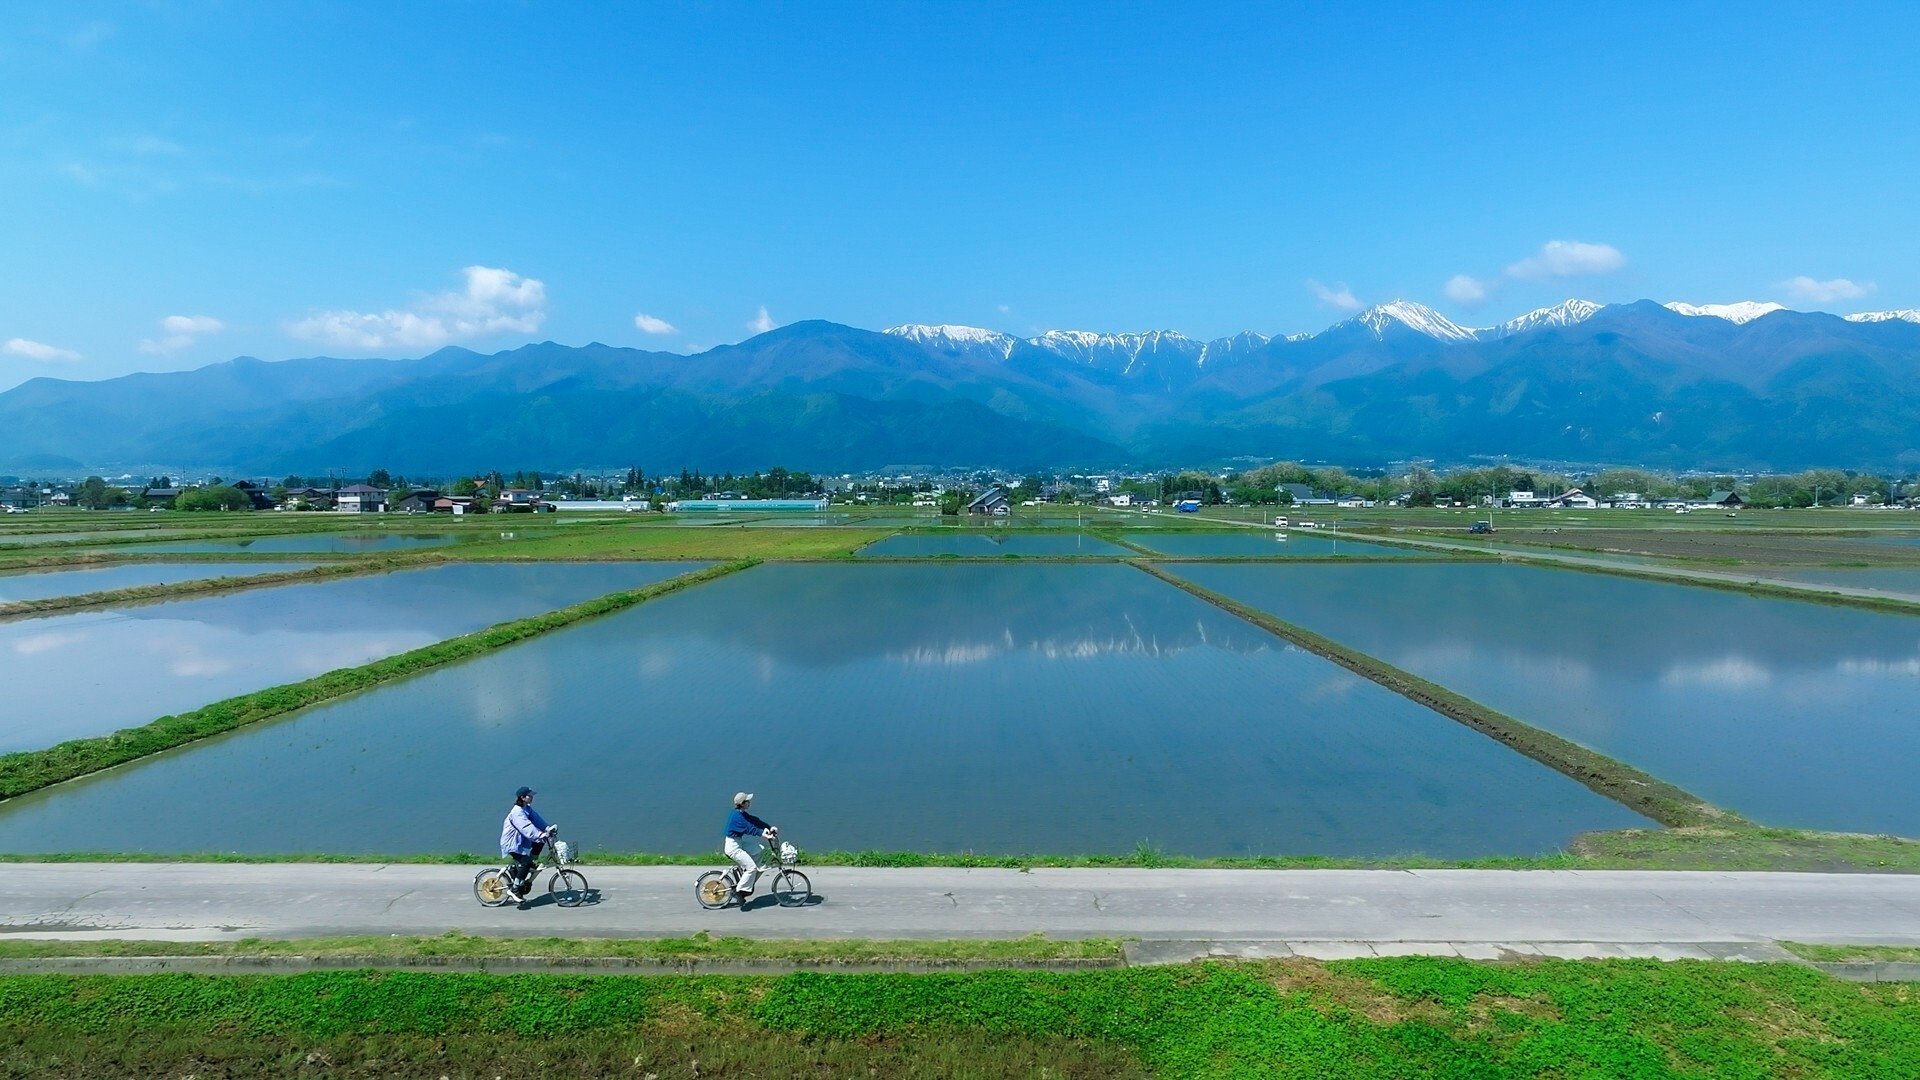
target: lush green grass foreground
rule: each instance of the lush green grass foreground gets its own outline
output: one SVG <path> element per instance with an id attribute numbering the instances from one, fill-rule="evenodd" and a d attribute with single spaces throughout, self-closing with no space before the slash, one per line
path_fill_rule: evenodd
<path id="1" fill-rule="evenodd" d="M 1797 966 L 1638 961 L 1481 964 L 1428 957 L 1322 963 L 1299 961 L 1128 969 L 1067 974 L 1001 971 L 956 975 L 793 975 L 775 978 L 587 977 L 349 972 L 278 977 L 142 976 L 15 976 L 0 978 L 0 1063 L 8 1075 L 274 1074 L 478 1076 L 537 1075 L 704 1077 L 803 1075 L 1282 1077 L 1911 1077 L 1920 1074 L 1920 1004 L 1910 986 L 1844 983 Z"/>

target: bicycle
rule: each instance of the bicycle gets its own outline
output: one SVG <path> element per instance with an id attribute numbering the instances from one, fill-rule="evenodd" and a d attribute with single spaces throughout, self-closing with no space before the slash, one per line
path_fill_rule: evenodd
<path id="1" fill-rule="evenodd" d="M 813 894 L 809 880 L 805 874 L 794 868 L 798 861 L 798 850 L 790 843 L 781 843 L 776 829 L 766 844 L 765 853 L 755 866 L 758 873 L 773 873 L 771 890 L 779 905 L 785 907 L 801 906 L 811 899 Z M 738 901 L 744 906 L 744 900 L 734 891 L 742 872 L 737 865 L 724 870 L 711 870 L 701 874 L 696 881 L 696 899 L 702 908 L 710 910 L 724 909 Z"/>
<path id="2" fill-rule="evenodd" d="M 548 881 L 548 891 L 558 906 L 572 908 L 583 904 L 588 900 L 589 888 L 585 874 L 571 867 L 578 855 L 571 842 L 555 840 L 549 845 L 541 861 L 528 876 L 529 889 L 543 869 L 554 871 Z M 511 865 L 482 869 L 474 878 L 473 889 L 477 902 L 487 907 L 498 907 L 513 902 L 511 887 Z"/>

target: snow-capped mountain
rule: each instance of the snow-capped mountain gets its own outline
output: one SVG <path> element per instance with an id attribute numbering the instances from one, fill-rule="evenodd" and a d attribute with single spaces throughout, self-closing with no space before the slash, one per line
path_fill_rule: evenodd
<path id="1" fill-rule="evenodd" d="M 1409 332 L 1449 345 L 1496 341 L 1548 328 L 1568 328 L 1588 321 L 1607 306 L 1577 298 L 1534 310 L 1489 328 L 1464 327 L 1427 305 L 1402 299 L 1371 307 L 1320 332 L 1270 336 L 1251 331 L 1203 342 L 1169 330 L 1119 334 L 1058 330 L 1027 338 L 971 326 L 911 324 L 892 327 L 884 331 L 947 354 L 1005 361 L 1020 353 L 1038 350 L 1082 367 L 1128 376 L 1141 374 L 1150 367 L 1163 376 L 1176 368 L 1190 374 L 1227 362 L 1344 331 L 1359 331 L 1376 342 L 1384 342 L 1392 335 Z M 1777 303 L 1746 301 L 1740 303 L 1695 305 L 1677 301 L 1660 306 L 1680 316 L 1719 318 L 1740 326 L 1785 307 Z M 1850 314 L 1847 321 L 1866 324 L 1898 320 L 1920 324 L 1920 308 Z"/>
<path id="2" fill-rule="evenodd" d="M 1475 340 L 1481 331 L 1458 325 L 1430 307 L 1408 300 L 1396 300 L 1390 303 L 1372 307 L 1329 330 L 1358 325 L 1371 331 L 1377 340 L 1383 340 L 1388 332 L 1396 326 L 1445 342 L 1466 342 Z"/>
<path id="3" fill-rule="evenodd" d="M 1244 331 L 1236 335 L 1207 342 L 1203 347 L 1196 361 L 1197 366 L 1204 368 L 1211 362 L 1216 363 L 1233 358 L 1247 356 L 1269 345 L 1276 338 L 1250 331 Z M 1301 340 L 1310 335 L 1291 335 L 1284 339 L 1290 341 Z"/>
<path id="4" fill-rule="evenodd" d="M 42 377 L 0 394 L 0 469 L 131 471 L 157 461 L 244 474 L 383 466 L 457 473 L 488 461 L 554 467 L 642 461 L 648 467 L 759 468 L 776 459 L 839 472 L 910 464 L 1107 465 L 1286 457 L 1365 461 L 1490 455 L 1718 469 L 1894 466 L 1920 450 L 1920 400 L 1907 391 L 1920 358 L 1920 310 L 1766 317 L 1773 305 L 1691 308 L 1694 318 L 1645 299 L 1604 306 L 1571 301 L 1477 331 L 1407 301 L 1379 306 L 1300 340 L 1248 333 L 1203 343 L 1176 333 L 1110 334 L 1064 331 L 1027 337 L 960 325 L 898 326 L 888 335 L 821 321 L 802 321 L 692 355 L 544 342 L 488 356 L 452 347 L 413 360 L 238 359 L 192 371 L 129 376 L 96 384 Z M 451 432 L 443 417 L 454 406 L 471 422 Z"/>
<path id="5" fill-rule="evenodd" d="M 902 337 L 929 348 L 963 355 L 985 352 L 1006 359 L 1020 340 L 1010 335 L 975 327 L 943 324 L 939 325 L 908 324 L 885 329 L 884 333 Z"/>
<path id="6" fill-rule="evenodd" d="M 1198 358 L 1205 345 L 1172 331 L 1153 331 L 1136 334 L 1102 334 L 1084 331 L 1049 331 L 1039 337 L 1028 339 L 1026 344 L 1055 353 L 1074 362 L 1094 366 L 1110 366 L 1118 360 L 1122 374 L 1132 372 L 1145 356 L 1167 354 L 1184 358 Z"/>
<path id="7" fill-rule="evenodd" d="M 1736 324 L 1743 324 L 1775 311 L 1786 310 L 1782 304 L 1767 302 L 1742 301 L 1734 304 L 1716 305 L 1695 305 L 1679 302 L 1671 302 L 1664 305 L 1667 309 L 1684 316 L 1697 317 L 1718 317 Z"/>
<path id="8" fill-rule="evenodd" d="M 1502 337 L 1510 336 L 1545 327 L 1567 327 L 1583 322 L 1599 311 L 1603 305 L 1580 299 L 1570 299 L 1555 306 L 1540 308 L 1501 324 L 1485 334 Z"/>

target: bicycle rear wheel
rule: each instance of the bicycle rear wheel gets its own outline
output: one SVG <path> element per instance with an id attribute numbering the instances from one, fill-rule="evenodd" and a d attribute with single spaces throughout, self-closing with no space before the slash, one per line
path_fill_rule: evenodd
<path id="1" fill-rule="evenodd" d="M 588 899 L 588 884 L 584 874 L 572 869 L 562 869 L 553 874 L 549 882 L 549 893 L 553 895 L 556 903 L 563 907 L 578 907 Z"/>
<path id="2" fill-rule="evenodd" d="M 481 870 L 474 879 L 473 890 L 477 901 L 487 907 L 497 907 L 506 905 L 511 900 L 510 881 L 504 868 L 495 867 Z"/>
<path id="3" fill-rule="evenodd" d="M 733 893 L 731 876 L 727 871 L 713 870 L 700 875 L 696 884 L 696 897 L 701 907 L 710 910 L 725 908 L 731 902 Z"/>
<path id="4" fill-rule="evenodd" d="M 805 904 L 812 896 L 810 882 L 806 875 L 799 871 L 791 869 L 786 869 L 779 872 L 774 879 L 772 890 L 777 902 L 782 906 L 799 906 Z"/>

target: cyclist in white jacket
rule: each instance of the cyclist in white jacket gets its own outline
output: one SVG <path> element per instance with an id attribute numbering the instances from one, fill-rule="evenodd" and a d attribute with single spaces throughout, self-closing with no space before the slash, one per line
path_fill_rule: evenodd
<path id="1" fill-rule="evenodd" d="M 515 792 L 515 801 L 504 820 L 501 837 L 501 854 L 514 862 L 514 868 L 509 874 L 512 894 L 516 901 L 524 901 L 535 874 L 538 860 L 547 840 L 557 831 L 557 826 L 549 824 L 531 805 L 536 793 L 530 787 L 522 786 Z"/>

